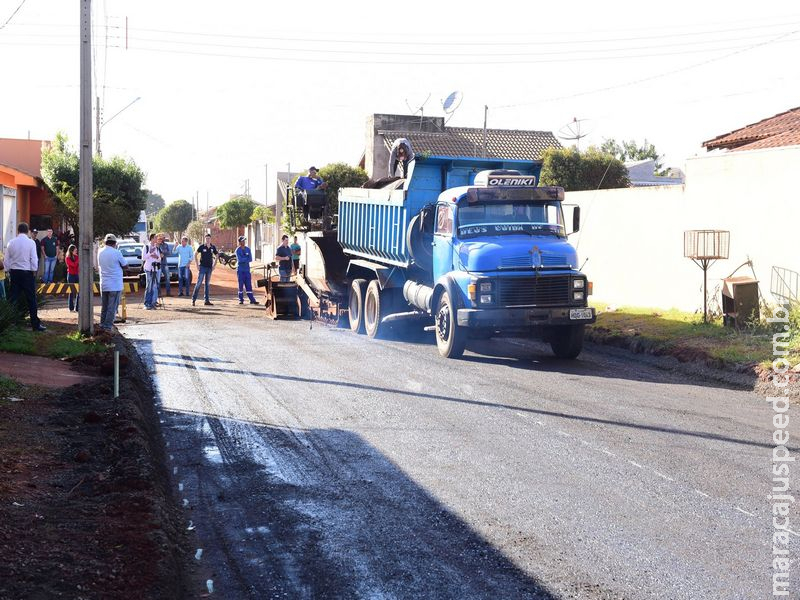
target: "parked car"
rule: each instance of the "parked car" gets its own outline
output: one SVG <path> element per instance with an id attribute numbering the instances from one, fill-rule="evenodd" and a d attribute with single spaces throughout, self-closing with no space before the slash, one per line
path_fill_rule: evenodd
<path id="1" fill-rule="evenodd" d="M 170 281 L 178 282 L 178 268 L 179 260 L 177 255 L 175 252 L 175 244 L 171 242 L 167 242 L 169 248 L 169 252 L 167 256 L 167 263 L 170 277 Z M 139 269 L 141 283 L 142 287 L 146 285 L 146 279 L 141 263 Z M 193 275 L 190 268 L 189 273 L 189 285 L 191 286 L 193 279 Z M 164 281 L 162 278 L 161 285 L 164 285 Z M 141 254 L 142 245 L 139 245 Z"/>
<path id="2" fill-rule="evenodd" d="M 125 276 L 137 275 L 141 274 L 143 261 L 142 258 L 142 244 L 135 242 L 126 240 L 121 242 L 116 246 L 126 260 L 129 265 L 122 270 Z"/>

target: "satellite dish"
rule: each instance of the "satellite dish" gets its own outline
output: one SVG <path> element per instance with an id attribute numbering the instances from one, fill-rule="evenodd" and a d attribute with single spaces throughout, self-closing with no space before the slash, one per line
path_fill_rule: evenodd
<path id="1" fill-rule="evenodd" d="M 459 91 L 454 91 L 447 97 L 443 103 L 443 109 L 446 114 L 453 114 L 460 105 L 463 99 L 463 93 Z"/>
<path id="2" fill-rule="evenodd" d="M 459 107 L 463 99 L 463 93 L 460 91 L 454 91 L 446 98 L 442 104 L 443 109 L 446 115 L 449 115 L 444 123 L 448 122 L 455 112 Z"/>
<path id="3" fill-rule="evenodd" d="M 419 113 L 420 115 L 420 122 L 419 126 L 422 131 L 422 125 L 424 117 L 424 108 L 430 98 L 431 94 L 430 92 L 424 101 L 415 111 L 409 103 L 407 99 L 405 101 L 407 106 L 411 112 L 413 116 Z"/>
<path id="4" fill-rule="evenodd" d="M 573 120 L 562 127 L 559 131 L 557 135 L 559 138 L 567 141 L 574 141 L 578 150 L 580 147 L 580 140 L 589 135 L 589 132 L 585 131 L 585 125 L 590 121 L 587 119 L 583 119 L 573 118 Z"/>

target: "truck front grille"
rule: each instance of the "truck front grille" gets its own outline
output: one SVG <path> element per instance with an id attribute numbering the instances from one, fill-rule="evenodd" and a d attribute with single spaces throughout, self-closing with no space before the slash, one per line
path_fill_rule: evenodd
<path id="1" fill-rule="evenodd" d="M 500 280 L 499 293 L 499 301 L 502 306 L 564 306 L 570 304 L 570 276 L 547 276 L 541 275 L 537 277 L 505 278 Z"/>

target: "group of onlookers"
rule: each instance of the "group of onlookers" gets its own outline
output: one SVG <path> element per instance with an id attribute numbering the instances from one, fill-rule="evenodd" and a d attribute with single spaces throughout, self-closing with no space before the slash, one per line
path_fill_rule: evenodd
<path id="1" fill-rule="evenodd" d="M 190 296 L 190 265 L 194 260 L 199 275 L 191 295 L 194 307 L 202 285 L 205 305 L 210 306 L 210 279 L 220 254 L 208 233 L 196 250 L 191 246 L 187 236 L 182 236 L 180 244 L 171 249 L 164 234 L 152 234 L 142 249 L 143 265 L 146 281 L 144 304 L 147 309 L 154 309 L 158 303 L 160 280 L 164 276 L 165 294 L 170 296 L 168 257 L 178 255 L 178 297 Z M 4 282 L 7 273 L 10 277 L 9 300 L 16 303 L 22 296 L 26 300 L 33 331 L 46 331 L 38 317 L 36 299 L 36 275 L 40 265 L 40 260 L 44 262 L 43 282 L 53 282 L 53 273 L 61 245 L 50 229 L 39 242 L 26 223 L 19 223 L 17 237 L 10 241 L 4 254 L 0 251 L 0 297 L 6 297 Z M 111 331 L 123 290 L 123 275 L 128 263 L 117 247 L 117 237 L 112 234 L 106 234 L 97 255 L 97 265 L 100 277 L 101 311 L 99 328 Z M 244 304 L 245 294 L 251 304 L 258 304 L 252 290 L 251 265 L 254 256 L 244 236 L 239 236 L 236 251 L 239 304 Z M 284 235 L 276 253 L 281 280 L 288 281 L 293 273 L 297 273 L 301 250 L 295 236 L 293 245 L 289 245 L 288 236 Z M 76 246 L 70 243 L 64 255 L 67 283 L 78 283 L 80 262 Z M 68 310 L 77 312 L 80 299 L 79 293 L 70 291 L 68 298 Z"/>

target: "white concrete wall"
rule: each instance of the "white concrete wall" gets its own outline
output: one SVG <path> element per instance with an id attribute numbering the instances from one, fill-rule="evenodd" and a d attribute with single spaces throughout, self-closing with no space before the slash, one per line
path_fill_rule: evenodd
<path id="1" fill-rule="evenodd" d="M 750 257 L 760 282 L 762 294 L 769 298 L 771 269 L 774 265 L 800 271 L 800 248 L 798 230 L 800 223 L 800 196 L 796 174 L 800 161 L 800 146 L 730 153 L 691 158 L 686 163 L 686 185 L 566 193 L 566 202 L 581 205 L 582 230 L 569 239 L 577 245 L 580 261 L 589 260 L 583 269 L 594 283 L 594 299 L 618 305 L 630 305 L 697 310 L 702 309 L 702 270 L 689 259 L 683 257 L 683 231 L 693 229 L 726 229 L 730 231 L 730 259 L 719 261 L 709 269 L 709 294 L 739 265 Z M 751 275 L 750 269 L 746 267 L 736 275 Z"/>

